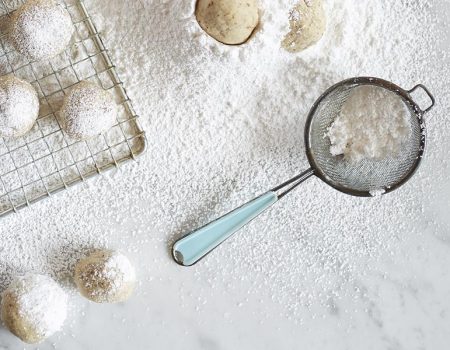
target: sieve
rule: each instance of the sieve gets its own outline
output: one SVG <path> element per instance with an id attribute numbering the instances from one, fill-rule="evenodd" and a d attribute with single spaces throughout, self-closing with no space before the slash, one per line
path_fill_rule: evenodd
<path id="1" fill-rule="evenodd" d="M 424 115 L 432 109 L 435 104 L 435 99 L 428 89 L 422 84 L 417 85 L 410 90 L 405 90 L 390 82 L 378 78 L 364 77 L 359 77 L 340 82 L 327 90 L 314 104 L 307 118 L 304 136 L 307 156 L 310 168 L 297 176 L 201 228 L 188 234 L 176 242 L 173 246 L 172 252 L 174 260 L 179 264 L 185 266 L 190 266 L 196 263 L 244 226 L 278 201 L 306 180 L 315 175 L 328 185 L 346 194 L 362 197 L 370 197 L 375 194 L 384 194 L 394 191 L 404 184 L 414 175 L 420 164 L 425 151 L 426 137 Z M 358 162 L 352 162 L 345 160 L 343 156 L 333 156 L 330 152 L 331 142 L 325 135 L 332 124 L 339 114 L 344 104 L 351 94 L 353 89 L 363 85 L 371 85 L 385 89 L 397 95 L 406 106 L 405 110 L 411 129 L 410 137 L 403 143 L 400 153 L 381 160 L 365 159 Z M 413 99 L 412 94 L 421 88 L 431 100 L 431 105 L 423 111 Z"/>

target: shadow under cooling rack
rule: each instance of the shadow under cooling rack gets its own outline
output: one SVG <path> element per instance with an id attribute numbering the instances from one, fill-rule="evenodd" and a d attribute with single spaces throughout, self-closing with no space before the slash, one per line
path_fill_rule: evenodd
<path id="1" fill-rule="evenodd" d="M 0 35 L 0 75 L 12 74 L 31 83 L 38 93 L 41 104 L 39 118 L 31 131 L 23 137 L 15 139 L 0 139 L 0 216 L 11 213 L 109 169 L 116 167 L 121 163 L 135 158 L 145 151 L 146 145 L 145 135 L 140 126 L 131 102 L 99 34 L 82 0 L 60 1 L 70 13 L 75 29 L 75 33 L 70 46 L 63 54 L 46 61 L 30 62 L 14 50 L 8 42 L 6 34 Z M 107 133 L 86 141 L 71 140 L 61 129 L 58 119 L 58 115 L 64 96 L 70 88 L 82 80 L 90 80 L 113 94 L 119 107 L 117 122 Z M 0 0 L 0 25 L 5 33 L 11 14 L 23 1 L 14 1 Z"/>

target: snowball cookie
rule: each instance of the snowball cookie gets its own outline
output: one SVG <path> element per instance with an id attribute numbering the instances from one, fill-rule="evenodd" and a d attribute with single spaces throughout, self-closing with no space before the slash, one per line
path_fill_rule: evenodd
<path id="1" fill-rule="evenodd" d="M 112 95 L 108 92 L 92 82 L 82 81 L 74 87 L 70 91 L 65 98 L 61 111 L 61 123 L 63 128 L 69 136 L 79 140 L 91 138 L 105 132 L 109 129 L 116 123 L 117 107 Z"/>
<path id="2" fill-rule="evenodd" d="M 15 279 L 2 294 L 1 307 L 1 316 L 5 326 L 14 334 L 26 343 L 37 343 L 45 339 L 53 334 L 60 329 L 67 315 L 67 296 L 54 280 L 46 276 L 31 274 Z"/>
<path id="3" fill-rule="evenodd" d="M 53 0 L 29 0 L 12 15 L 9 35 L 11 42 L 17 51 L 31 60 L 39 60 L 52 57 L 58 55 L 67 47 L 74 32 L 74 29 L 70 15 L 64 7 Z"/>
<path id="4" fill-rule="evenodd" d="M 136 281 L 135 269 L 127 257 L 120 253 L 112 250 L 101 250 L 93 253 L 78 262 L 75 268 L 75 272 L 74 279 L 80 293 L 88 299 L 98 303 L 114 303 L 126 301 L 132 295 Z"/>
<path id="5" fill-rule="evenodd" d="M 300 0 L 291 11 L 289 21 L 290 27 L 290 31 L 284 38 L 282 42 L 282 47 L 288 51 L 293 53 L 301 51 L 311 46 L 320 40 L 326 28 L 326 18 L 323 6 L 322 0 Z"/>
<path id="6" fill-rule="evenodd" d="M 196 6 L 196 17 L 199 24 L 205 32 L 218 41 L 225 44 L 234 45 L 245 43 L 250 37 L 259 23 L 259 15 L 258 11 L 257 0 L 198 0 Z"/>
<path id="7" fill-rule="evenodd" d="M 29 83 L 11 75 L 0 77 L 0 137 L 20 137 L 27 133 L 33 126 L 39 114 L 39 101 L 37 93 L 33 87 Z"/>

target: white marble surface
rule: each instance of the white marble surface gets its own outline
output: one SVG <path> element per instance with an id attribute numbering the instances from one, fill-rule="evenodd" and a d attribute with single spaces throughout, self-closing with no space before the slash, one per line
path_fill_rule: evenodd
<path id="1" fill-rule="evenodd" d="M 347 290 L 344 297 L 333 302 L 333 306 L 311 305 L 296 310 L 302 317 L 287 317 L 290 304 L 274 302 L 269 293 L 248 296 L 249 280 L 240 281 L 236 278 L 224 277 L 217 283 L 210 283 L 216 260 L 209 264 L 208 279 L 202 279 L 202 269 L 183 269 L 170 261 L 165 237 L 155 228 L 158 217 L 140 218 L 139 225 L 148 239 L 131 235 L 135 221 L 127 218 L 127 207 L 111 208 L 111 215 L 124 218 L 118 225 L 108 216 L 100 215 L 96 224 L 111 232 L 111 240 L 140 247 L 130 257 L 139 264 L 140 283 L 137 293 L 128 303 L 121 305 L 95 305 L 76 298 L 71 301 L 76 305 L 65 330 L 39 346 L 25 346 L 4 329 L 0 329 L 0 349 L 81 349 L 85 350 L 96 349 L 277 349 L 378 349 L 447 349 L 450 341 L 450 217 L 448 211 L 450 203 L 450 181 L 435 183 L 442 195 L 425 204 L 421 234 L 415 232 L 400 243 L 395 256 L 391 256 L 374 263 L 366 274 L 361 274 L 353 284 L 343 284 L 341 288 Z M 115 172 L 71 191 L 83 191 L 90 196 L 96 196 L 96 187 L 114 182 L 118 184 L 110 194 L 113 198 L 122 198 L 123 192 L 153 184 L 126 183 L 126 173 Z M 137 0 L 128 1 L 129 11 L 154 11 L 152 6 L 144 6 Z M 38 205 L 21 213 L 24 221 L 31 215 L 31 210 L 47 215 L 50 207 Z M 146 96 L 138 91 L 139 77 L 132 82 L 131 91 L 138 103 Z M 55 207 L 64 206 L 69 195 L 62 194 L 52 199 Z M 126 35 L 126 18 L 117 18 L 116 30 Z M 147 153 L 137 164 L 130 164 L 125 168 L 130 169 L 152 160 L 151 153 Z M 100 0 L 95 5 L 95 10 L 101 13 L 101 8 L 108 5 L 108 0 Z M 450 15 L 448 1 L 440 13 L 448 19 Z M 143 196 L 140 200 L 143 207 L 151 202 L 153 198 Z M 447 163 L 443 169 L 450 177 L 450 170 Z M 406 222 L 402 234 L 408 235 Z M 289 300 L 294 304 L 296 297 L 292 296 Z M 436 235 L 435 225 L 440 227 Z M 426 223 L 433 221 L 432 227 Z"/>

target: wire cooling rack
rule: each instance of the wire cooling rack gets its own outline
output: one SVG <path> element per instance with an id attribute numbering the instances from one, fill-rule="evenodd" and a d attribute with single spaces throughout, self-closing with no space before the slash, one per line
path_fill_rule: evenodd
<path id="1" fill-rule="evenodd" d="M 145 150 L 146 145 L 144 133 L 140 126 L 130 100 L 99 34 L 82 0 L 62 0 L 61 4 L 65 6 L 70 14 L 75 28 L 75 33 L 70 46 L 64 53 L 48 61 L 30 62 L 14 50 L 9 43 L 5 34 L 0 35 L 0 75 L 12 74 L 31 83 L 38 93 L 41 104 L 39 117 L 33 129 L 23 137 L 15 139 L 0 139 L 0 216 L 14 212 L 29 205 L 131 159 L 135 158 Z M 119 112 L 116 125 L 105 134 L 86 141 L 74 141 L 64 134 L 58 121 L 58 114 L 61 107 L 63 98 L 69 89 L 82 80 L 88 80 L 96 83 L 113 94 L 119 107 Z M 0 0 L 0 19 L 1 33 L 5 33 L 11 14 L 25 0 Z"/>

